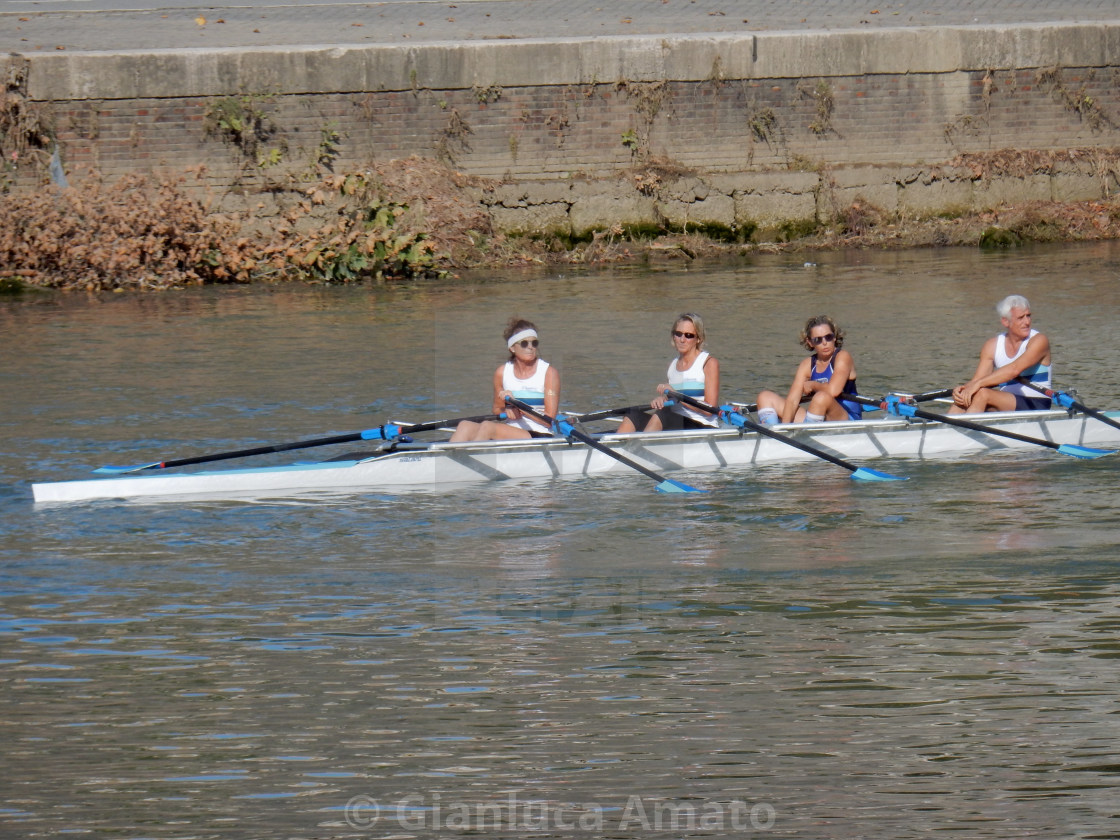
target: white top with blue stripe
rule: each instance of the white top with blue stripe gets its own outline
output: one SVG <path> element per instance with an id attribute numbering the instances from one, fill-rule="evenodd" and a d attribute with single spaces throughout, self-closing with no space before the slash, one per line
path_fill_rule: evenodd
<path id="1" fill-rule="evenodd" d="M 514 372 L 514 364 L 511 360 L 505 363 L 502 377 L 503 389 L 509 391 L 515 398 L 528 404 L 538 411 L 544 414 L 545 378 L 550 364 L 538 358 L 534 374 L 526 379 L 518 379 Z M 534 432 L 550 433 L 550 428 L 525 415 L 518 419 L 505 421 L 508 425 Z"/>
<path id="2" fill-rule="evenodd" d="M 1031 329 L 1027 339 L 1022 342 L 1015 356 L 1008 356 L 1006 349 L 1006 333 L 1000 334 L 997 338 L 994 356 L 994 364 L 997 369 L 1009 364 L 1024 353 L 1031 339 L 1038 334 L 1037 330 Z M 1051 389 L 1052 366 L 1039 363 L 1023 371 L 1020 375 L 1031 382 L 1043 388 Z M 1040 398 L 1045 396 L 1017 381 L 1011 381 L 1000 386 L 1000 390 L 1030 398 Z"/>
<path id="3" fill-rule="evenodd" d="M 690 367 L 684 371 L 677 370 L 677 359 L 673 360 L 669 365 L 667 377 L 669 385 L 675 390 L 699 400 L 703 400 L 705 396 L 705 375 L 704 366 L 710 355 L 707 351 L 701 351 Z M 701 413 L 686 405 L 675 403 L 670 410 L 707 426 L 718 427 L 718 421 L 715 417 Z"/>

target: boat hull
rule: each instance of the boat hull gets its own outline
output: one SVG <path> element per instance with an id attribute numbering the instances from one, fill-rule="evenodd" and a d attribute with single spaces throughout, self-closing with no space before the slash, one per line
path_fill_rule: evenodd
<path id="1" fill-rule="evenodd" d="M 396 492 L 421 489 L 435 490 L 483 481 L 569 477 L 616 473 L 636 474 L 631 468 L 585 445 L 557 438 L 475 443 L 411 444 L 366 458 L 265 467 L 182 473 L 139 472 L 111 478 L 32 484 L 36 503 L 69 502 L 100 499 L 243 498 L 279 498 L 321 492 Z M 945 458 L 999 450 L 1032 449 L 1052 456 L 1044 447 L 930 421 L 887 417 L 857 421 L 777 426 L 773 428 L 841 458 L 856 461 L 878 458 Z M 814 456 L 766 436 L 730 429 L 601 436 L 600 442 L 659 473 L 817 460 Z M 1056 410 L 968 416 L 970 421 L 1057 443 L 1094 447 L 1120 446 L 1120 431 L 1092 418 Z"/>

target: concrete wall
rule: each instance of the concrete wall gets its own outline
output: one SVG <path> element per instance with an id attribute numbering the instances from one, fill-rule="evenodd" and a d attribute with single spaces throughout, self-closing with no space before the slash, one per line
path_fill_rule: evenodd
<path id="1" fill-rule="evenodd" d="M 734 226 L 829 215 L 838 204 L 858 197 L 890 212 L 931 213 L 1030 198 L 1075 200 L 1100 197 L 1117 184 L 1099 162 L 1120 147 L 1120 26 L 1074 25 L 938 28 L 868 32 L 726 35 L 707 37 L 492 41 L 415 46 L 37 54 L 8 60 L 27 71 L 23 91 L 52 121 L 68 167 L 92 166 L 109 178 L 138 170 L 175 173 L 201 164 L 211 185 L 250 191 L 297 185 L 325 154 L 338 172 L 367 162 L 419 155 L 441 157 L 465 173 L 502 181 L 479 195 L 503 230 L 585 229 L 617 223 L 714 223 Z M 1003 149 L 1078 154 L 1064 165 L 992 174 L 947 164 L 962 153 L 987 154 Z M 232 106 L 261 121 L 257 134 L 239 137 L 211 128 L 219 109 Z"/>

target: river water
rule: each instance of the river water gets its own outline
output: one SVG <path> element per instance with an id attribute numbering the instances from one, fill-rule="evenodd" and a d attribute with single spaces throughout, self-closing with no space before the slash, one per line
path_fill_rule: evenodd
<path id="1" fill-rule="evenodd" d="M 827 463 L 677 476 L 710 492 L 662 496 L 640 475 L 315 500 L 33 506 L 30 481 L 75 479 L 99 464 L 140 462 L 351 431 L 390 419 L 418 421 L 485 411 L 505 319 L 523 314 L 540 324 L 543 355 L 562 369 L 565 408 L 587 410 L 645 400 L 671 357 L 667 331 L 677 311 L 700 311 L 723 369 L 724 397 L 751 401 L 760 387 L 785 389 L 800 355 L 796 332 L 809 314 L 831 312 L 846 330 L 864 394 L 946 387 L 969 378 L 981 343 L 999 327 L 992 305 L 1010 291 L 1026 294 L 1055 348 L 1056 381 L 1092 406 L 1120 405 L 1120 367 L 1115 362 L 1120 245 L 1112 243 L 989 254 L 957 250 L 758 258 L 740 265 L 501 275 L 389 288 L 237 287 L 95 298 L 30 294 L 0 300 L 5 349 L 0 371 L 0 836 L 125 838 L 560 837 L 1098 838 L 1120 836 L 1118 462 L 1072 460 L 1047 450 L 936 462 L 874 462 L 867 465 L 911 476 L 907 483 L 860 484 Z"/>

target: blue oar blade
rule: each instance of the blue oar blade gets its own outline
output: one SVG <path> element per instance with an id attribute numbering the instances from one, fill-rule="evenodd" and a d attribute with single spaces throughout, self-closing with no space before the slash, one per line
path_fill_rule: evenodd
<path id="1" fill-rule="evenodd" d="M 675 481 L 671 479 L 666 479 L 656 486 L 657 491 L 665 493 L 686 493 L 690 492 L 697 493 L 702 493 L 706 491 L 695 488 L 680 482 Z"/>
<path id="2" fill-rule="evenodd" d="M 110 474 L 114 475 L 119 474 L 157 468 L 161 466 L 159 462 L 154 463 L 128 466 L 115 466 L 109 465 L 100 467 L 92 471 L 94 474 Z"/>
<path id="3" fill-rule="evenodd" d="M 852 472 L 851 478 L 855 480 L 868 481 L 903 481 L 908 480 L 908 477 L 902 476 L 898 476 L 868 468 L 860 467 Z"/>
<path id="4" fill-rule="evenodd" d="M 1093 459 L 1116 453 L 1115 450 L 1110 450 L 1091 448 L 1068 444 L 1062 444 L 1056 449 L 1060 453 L 1083 459 Z"/>

